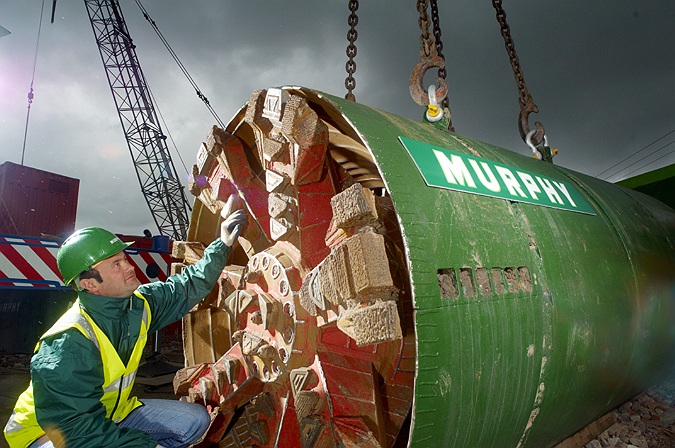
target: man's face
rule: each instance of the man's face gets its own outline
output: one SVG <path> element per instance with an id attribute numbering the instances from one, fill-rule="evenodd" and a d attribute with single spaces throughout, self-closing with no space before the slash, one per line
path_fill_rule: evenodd
<path id="1" fill-rule="evenodd" d="M 125 298 L 130 296 L 141 283 L 136 276 L 134 268 L 128 261 L 123 251 L 100 262 L 96 267 L 103 281 L 102 284 L 93 279 L 87 279 L 92 281 L 96 285 L 88 285 L 87 290 L 91 293 L 104 296 L 119 298 Z"/>

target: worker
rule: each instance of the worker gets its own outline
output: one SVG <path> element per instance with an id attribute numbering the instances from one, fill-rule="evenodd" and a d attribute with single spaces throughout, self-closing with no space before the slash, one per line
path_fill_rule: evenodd
<path id="1" fill-rule="evenodd" d="M 210 425 L 210 415 L 203 406 L 192 403 L 163 399 L 139 399 L 130 395 L 148 334 L 156 331 L 182 317 L 211 291 L 221 273 L 231 249 L 247 222 L 245 210 L 236 210 L 235 197 L 231 196 L 223 207 L 220 237 L 207 247 L 201 260 L 164 281 L 141 285 L 124 252 L 129 245 L 107 230 L 91 227 L 77 231 L 64 241 L 57 255 L 57 264 L 65 284 L 74 286 L 78 291 L 78 301 L 40 338 L 30 364 L 31 382 L 28 388 L 20 397 L 3 432 L 11 448 L 80 447 L 185 447 L 199 441 Z"/>

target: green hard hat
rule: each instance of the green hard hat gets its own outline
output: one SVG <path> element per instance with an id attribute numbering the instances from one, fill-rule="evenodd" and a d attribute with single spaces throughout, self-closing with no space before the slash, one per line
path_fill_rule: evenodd
<path id="1" fill-rule="evenodd" d="M 96 227 L 87 227 L 75 232 L 64 241 L 57 254 L 57 262 L 58 268 L 63 278 L 65 285 L 69 285 L 80 274 L 99 262 L 124 250 L 134 242 L 124 243 L 114 234 L 104 229 Z"/>

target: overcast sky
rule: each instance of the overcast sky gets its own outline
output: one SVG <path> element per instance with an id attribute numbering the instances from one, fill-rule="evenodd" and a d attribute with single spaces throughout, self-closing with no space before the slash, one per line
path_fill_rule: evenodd
<path id="1" fill-rule="evenodd" d="M 593 176 L 657 141 L 622 165 L 628 165 L 663 146 L 649 158 L 626 169 L 624 175 L 659 157 L 648 169 L 675 163 L 675 108 L 675 0 L 504 0 L 504 6 L 528 87 L 541 112 L 530 117 L 544 123 L 551 146 L 561 149 L 555 163 Z M 145 0 L 141 1 L 222 120 L 227 122 L 248 99 L 253 90 L 287 84 L 300 85 L 344 97 L 348 1 L 198 0 Z M 54 24 L 49 23 L 52 1 L 46 0 L 34 82 L 35 97 L 31 109 L 24 164 L 81 179 L 77 227 L 100 225 L 118 233 L 139 234 L 145 227 L 157 232 L 140 190 L 83 1 L 59 0 Z M 458 133 L 524 154 L 530 153 L 517 131 L 518 93 L 490 0 L 438 0 L 453 122 Z M 423 113 L 408 95 L 408 77 L 419 56 L 418 14 L 413 0 L 362 0 L 359 9 L 355 94 L 358 102 L 416 120 Z M 134 2 L 122 0 L 121 5 L 144 74 L 166 124 L 162 129 L 172 137 L 185 164 L 191 167 L 201 141 L 215 122 Z M 0 4 L 0 25 L 12 33 L 0 37 L 0 161 L 20 163 L 42 0 L 3 0 Z M 177 153 L 172 154 L 178 173 L 188 176 Z"/>

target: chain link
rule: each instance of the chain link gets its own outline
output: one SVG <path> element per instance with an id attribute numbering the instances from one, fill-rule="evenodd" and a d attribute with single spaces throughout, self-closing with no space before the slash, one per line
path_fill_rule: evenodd
<path id="1" fill-rule="evenodd" d="M 496 11 L 496 17 L 500 27 L 500 31 L 505 43 L 505 45 L 512 67 L 517 84 L 519 95 L 519 102 L 522 108 L 528 103 L 528 96 L 530 96 L 529 101 L 531 101 L 531 97 L 527 88 L 516 51 L 514 43 L 510 33 L 510 28 L 506 21 L 506 15 L 502 5 L 502 0 L 491 0 Z"/>
<path id="2" fill-rule="evenodd" d="M 359 6 L 358 0 L 350 0 L 349 3 L 350 14 L 348 18 L 348 23 L 350 27 L 347 34 L 349 44 L 346 50 L 346 55 L 348 56 L 348 60 L 346 64 L 347 77 L 345 80 L 345 86 L 347 89 L 346 99 L 352 101 L 356 101 L 353 91 L 356 86 L 356 81 L 353 75 L 356 71 L 356 64 L 354 59 L 357 53 L 357 49 L 355 43 L 358 37 L 358 33 L 356 30 L 356 26 L 358 23 L 358 17 L 356 13 Z"/>
<path id="3" fill-rule="evenodd" d="M 429 106 L 430 98 L 424 86 L 424 74 L 432 67 L 438 67 L 436 94 L 441 107 L 444 111 L 444 119 L 448 130 L 454 131 L 450 117 L 449 101 L 447 95 L 448 88 L 446 80 L 445 59 L 442 53 L 443 48 L 438 10 L 437 0 L 417 0 L 416 7 L 419 14 L 418 24 L 421 31 L 420 40 L 420 60 L 411 73 L 409 80 L 409 87 L 412 98 L 418 104 L 422 106 Z M 433 37 L 429 32 L 429 18 L 427 10 L 431 8 L 431 20 L 433 27 Z"/>
<path id="4" fill-rule="evenodd" d="M 506 15 L 502 5 L 502 0 L 491 0 L 496 13 L 496 17 L 500 27 L 500 31 L 505 43 L 505 46 L 509 57 L 519 93 L 519 100 L 520 110 L 518 127 L 524 142 L 529 131 L 528 117 L 531 112 L 538 113 L 538 108 L 533 101 L 532 97 L 527 88 L 513 40 L 510 32 L 510 28 L 506 21 Z M 544 141 L 544 129 L 540 122 L 536 122 L 537 131 L 532 140 L 537 146 Z"/>
<path id="5" fill-rule="evenodd" d="M 446 60 L 442 52 L 443 50 L 443 44 L 441 38 L 441 33 L 438 9 L 437 0 L 430 0 L 431 13 L 434 37 L 437 54 L 444 60 Z M 438 69 L 438 78 L 446 79 L 447 74 L 444 66 Z M 443 107 L 449 107 L 449 101 L 447 97 L 441 102 Z"/>
<path id="6" fill-rule="evenodd" d="M 429 33 L 429 24 L 427 11 L 428 9 L 428 0 L 417 0 L 417 9 L 420 15 L 418 22 L 421 31 L 420 40 L 420 50 L 422 55 L 426 57 L 431 57 L 434 50 L 434 46 Z"/>

